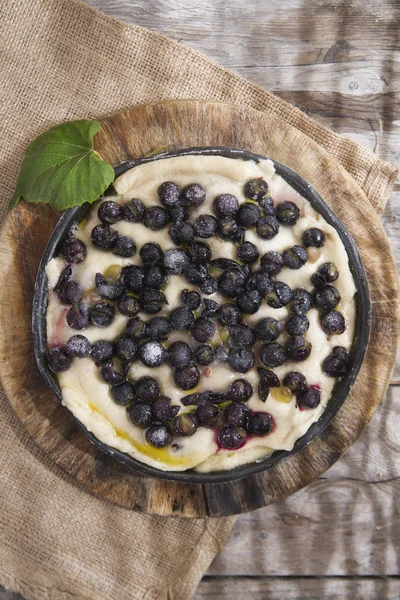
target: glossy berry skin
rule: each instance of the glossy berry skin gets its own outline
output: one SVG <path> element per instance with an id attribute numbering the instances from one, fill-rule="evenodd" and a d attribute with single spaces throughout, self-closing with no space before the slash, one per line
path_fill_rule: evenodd
<path id="1" fill-rule="evenodd" d="M 156 264 L 162 261 L 164 255 L 163 251 L 161 247 L 158 243 L 153 242 L 149 242 L 144 244 L 141 248 L 139 253 L 142 263 L 146 266 L 151 266 Z"/>
<path id="2" fill-rule="evenodd" d="M 325 358 L 322 364 L 322 369 L 325 374 L 331 377 L 340 377 L 344 376 L 347 372 L 349 367 L 349 356 L 345 348 L 339 347 L 335 347 L 332 352 Z"/>
<path id="3" fill-rule="evenodd" d="M 191 310 L 193 311 L 199 309 L 201 302 L 201 295 L 197 292 L 192 290 L 184 289 L 180 295 L 181 302 Z"/>
<path id="4" fill-rule="evenodd" d="M 246 279 L 245 284 L 245 290 L 256 290 L 263 298 L 269 290 L 270 292 L 273 288 L 273 284 L 270 275 L 263 271 L 252 272 Z"/>
<path id="5" fill-rule="evenodd" d="M 258 248 L 254 244 L 250 242 L 245 242 L 238 248 L 237 256 L 240 261 L 244 263 L 250 264 L 258 260 L 259 254 Z"/>
<path id="6" fill-rule="evenodd" d="M 217 292 L 218 290 L 218 281 L 212 277 L 206 277 L 202 283 L 200 287 L 202 293 L 206 295 L 211 295 Z"/>
<path id="7" fill-rule="evenodd" d="M 203 302 L 208 315 L 202 315 L 204 316 L 208 316 L 213 315 L 217 312 L 220 307 L 220 305 L 215 301 L 211 299 L 205 298 L 204 297 Z"/>
<path id="8" fill-rule="evenodd" d="M 303 335 L 308 330 L 309 326 L 309 321 L 307 317 L 303 315 L 291 315 L 286 321 L 285 326 L 286 330 L 289 335 L 294 336 Z"/>
<path id="9" fill-rule="evenodd" d="M 149 427 L 152 421 L 152 417 L 151 406 L 142 402 L 138 402 L 131 407 L 128 411 L 128 416 L 133 424 L 143 429 Z"/>
<path id="10" fill-rule="evenodd" d="M 244 188 L 244 195 L 248 198 L 252 200 L 259 201 L 267 195 L 269 191 L 269 187 L 266 181 L 262 178 L 259 178 L 248 181 L 245 185 Z"/>
<path id="11" fill-rule="evenodd" d="M 169 216 L 166 210 L 160 207 L 156 206 L 151 207 L 146 209 L 144 220 L 144 224 L 150 229 L 155 230 L 159 230 L 163 228 L 168 224 L 169 220 Z"/>
<path id="12" fill-rule="evenodd" d="M 257 223 L 261 216 L 260 210 L 258 206 L 252 203 L 245 203 L 240 205 L 235 217 L 236 221 L 241 227 L 248 228 L 253 226 Z"/>
<path id="13" fill-rule="evenodd" d="M 135 384 L 137 395 L 140 402 L 148 403 L 152 403 L 159 397 L 161 392 L 159 382 L 154 377 L 148 376 L 143 376 L 136 381 Z"/>
<path id="14" fill-rule="evenodd" d="M 212 237 L 216 233 L 218 225 L 217 219 L 211 215 L 204 214 L 197 217 L 193 224 L 195 236 L 206 239 Z"/>
<path id="15" fill-rule="evenodd" d="M 273 198 L 271 197 L 265 197 L 258 201 L 259 205 L 262 210 L 264 215 L 267 215 L 276 217 Z"/>
<path id="16" fill-rule="evenodd" d="M 162 344 L 156 341 L 149 341 L 141 345 L 138 352 L 140 360 L 143 364 L 151 368 L 156 368 L 163 364 L 167 359 L 167 353 Z"/>
<path id="17" fill-rule="evenodd" d="M 324 246 L 326 238 L 325 233 L 321 230 L 317 228 L 311 228 L 306 230 L 303 234 L 302 238 L 302 242 L 305 247 L 315 247 L 319 248 Z"/>
<path id="18" fill-rule="evenodd" d="M 183 307 L 178 307 L 172 310 L 169 315 L 169 318 L 172 328 L 181 331 L 187 330 L 193 325 L 194 321 L 194 316 L 191 310 L 186 306 L 181 306 Z"/>
<path id="19" fill-rule="evenodd" d="M 71 236 L 63 244 L 61 252 L 66 261 L 70 264 L 77 264 L 85 260 L 87 253 L 87 249 L 85 244 L 80 239 Z"/>
<path id="20" fill-rule="evenodd" d="M 236 380 L 229 385 L 227 392 L 227 396 L 231 401 L 236 403 L 245 402 L 249 400 L 253 393 L 253 388 L 251 384 L 245 379 L 241 378 Z"/>
<path id="21" fill-rule="evenodd" d="M 111 231 L 109 225 L 105 224 L 101 224 L 96 226 L 92 229 L 91 236 L 91 240 L 94 246 L 99 249 L 104 251 L 111 250 L 114 246 L 119 236 L 118 232 L 114 231 Z"/>
<path id="22" fill-rule="evenodd" d="M 291 248 L 284 250 L 282 254 L 282 258 L 285 266 L 291 269 L 295 270 L 299 269 L 307 262 L 308 256 L 307 252 L 302 246 L 296 245 Z"/>
<path id="23" fill-rule="evenodd" d="M 261 296 L 257 290 L 246 290 L 239 293 L 236 299 L 237 306 L 243 314 L 255 314 L 259 310 L 261 303 Z"/>
<path id="24" fill-rule="evenodd" d="M 296 395 L 297 405 L 302 408 L 311 409 L 317 408 L 320 403 L 321 397 L 321 392 L 317 389 L 311 386 L 303 391 Z"/>
<path id="25" fill-rule="evenodd" d="M 189 258 L 183 250 L 173 248 L 166 251 L 163 258 L 163 263 L 165 267 L 170 273 L 177 274 L 181 274 L 189 263 Z"/>
<path id="26" fill-rule="evenodd" d="M 97 327 L 105 328 L 111 324 L 114 319 L 115 313 L 115 309 L 113 305 L 105 302 L 99 302 L 90 308 L 89 316 L 91 324 Z"/>
<path id="27" fill-rule="evenodd" d="M 291 226 L 295 225 L 299 219 L 300 213 L 299 209 L 296 204 L 288 201 L 279 203 L 275 208 L 276 217 L 281 224 Z"/>
<path id="28" fill-rule="evenodd" d="M 273 341 L 278 338 L 281 333 L 283 329 L 282 323 L 275 319 L 270 317 L 259 320 L 255 327 L 255 333 L 258 338 L 265 342 L 269 343 Z"/>
<path id="29" fill-rule="evenodd" d="M 292 393 L 297 394 L 303 391 L 307 388 L 307 380 L 303 374 L 295 371 L 291 371 L 285 375 L 282 382 L 284 386 L 289 388 Z"/>
<path id="30" fill-rule="evenodd" d="M 194 184 L 190 184 L 181 190 L 180 202 L 185 206 L 191 206 L 197 208 L 203 204 L 206 198 L 206 191 L 203 186 L 197 183 L 192 183 Z"/>
<path id="31" fill-rule="evenodd" d="M 82 303 L 71 306 L 66 316 L 66 321 L 69 326 L 70 327 L 75 330 L 82 330 L 86 328 L 89 324 L 89 305 Z"/>
<path id="32" fill-rule="evenodd" d="M 194 236 L 194 229 L 191 223 L 183 221 L 179 221 L 171 225 L 169 232 L 170 236 L 175 245 L 180 246 L 178 245 L 189 243 L 193 240 Z"/>
<path id="33" fill-rule="evenodd" d="M 224 448 L 232 450 L 240 447 L 244 442 L 246 435 L 245 431 L 243 429 L 230 426 L 225 426 L 220 430 L 218 438 L 220 445 Z"/>
<path id="34" fill-rule="evenodd" d="M 279 231 L 279 222 L 275 217 L 267 215 L 263 215 L 258 221 L 256 225 L 256 231 L 258 235 L 262 238 L 267 240 L 271 239 L 277 235 Z"/>
<path id="35" fill-rule="evenodd" d="M 192 389 L 197 385 L 200 379 L 200 373 L 198 367 L 193 363 L 192 363 L 184 367 L 179 368 L 174 371 L 173 378 L 175 384 L 181 389 L 185 391 Z"/>
<path id="36" fill-rule="evenodd" d="M 269 306 L 276 308 L 281 308 L 286 305 L 291 301 L 292 297 L 292 293 L 289 286 L 283 282 L 277 281 L 273 283 L 273 290 L 266 294 L 266 300 Z"/>
<path id="37" fill-rule="evenodd" d="M 339 276 L 338 269 L 334 263 L 323 263 L 318 269 L 316 273 L 311 276 L 311 281 L 316 288 L 322 287 L 326 284 L 331 283 L 337 280 Z"/>
<path id="38" fill-rule="evenodd" d="M 121 280 L 128 290 L 136 294 L 140 294 L 143 290 L 145 275 L 143 270 L 141 267 L 134 265 L 130 265 L 123 268 L 121 274 Z"/>
<path id="39" fill-rule="evenodd" d="M 189 217 L 189 208 L 180 204 L 177 204 L 172 207 L 168 209 L 168 212 L 171 223 L 176 223 L 184 221 L 187 221 Z"/>
<path id="40" fill-rule="evenodd" d="M 263 344 L 260 350 L 260 360 L 263 365 L 270 368 L 277 367 L 281 365 L 285 362 L 286 358 L 286 354 L 284 349 L 279 343 L 274 342 L 267 344 Z"/>
<path id="41" fill-rule="evenodd" d="M 99 364 L 106 362 L 112 358 L 114 352 L 114 348 L 113 343 L 107 340 L 100 340 L 93 344 L 92 349 L 91 355 L 94 361 Z"/>
<path id="42" fill-rule="evenodd" d="M 158 316 L 151 319 L 147 324 L 147 336 L 152 340 L 156 340 L 161 341 L 167 339 L 172 329 L 171 325 L 169 321 L 166 317 Z"/>
<path id="43" fill-rule="evenodd" d="M 127 373 L 127 370 L 125 364 L 120 367 L 112 360 L 108 360 L 101 365 L 100 369 L 100 373 L 105 382 L 112 386 L 121 384 L 124 380 Z"/>
<path id="44" fill-rule="evenodd" d="M 168 348 L 168 361 L 172 368 L 180 368 L 188 365 L 192 362 L 193 356 L 193 352 L 189 345 L 185 342 L 179 340 L 172 343 Z"/>
<path id="45" fill-rule="evenodd" d="M 336 310 L 332 310 L 328 312 L 320 315 L 320 323 L 323 330 L 327 335 L 341 334 L 345 331 L 346 327 L 346 323 L 343 314 Z"/>
<path id="46" fill-rule="evenodd" d="M 250 411 L 247 405 L 239 403 L 232 403 L 224 409 L 224 414 L 225 422 L 227 426 L 240 427 L 246 427 L 247 422 L 250 415 Z"/>
<path id="47" fill-rule="evenodd" d="M 82 298 L 82 291 L 77 283 L 73 281 L 67 281 L 58 288 L 56 292 L 59 300 L 63 303 L 69 305 L 77 304 Z"/>
<path id="48" fill-rule="evenodd" d="M 106 224 L 113 224 L 121 220 L 122 216 L 122 211 L 121 206 L 117 203 L 113 201 L 104 201 L 100 206 L 98 210 L 98 216 L 101 221 Z"/>
<path id="49" fill-rule="evenodd" d="M 123 284 L 120 279 L 113 281 L 108 280 L 100 273 L 96 273 L 95 278 L 95 284 L 98 295 L 108 300 L 115 300 L 120 299 L 125 289 Z"/>
<path id="50" fill-rule="evenodd" d="M 317 309 L 324 311 L 329 311 L 335 308 L 340 301 L 341 297 L 339 291 L 333 286 L 329 285 L 325 285 L 315 291 L 313 298 L 314 304 Z"/>
<path id="51" fill-rule="evenodd" d="M 136 317 L 129 320 L 126 329 L 126 333 L 133 338 L 139 341 L 145 339 L 147 336 L 147 324 L 138 317 Z"/>
<path id="52" fill-rule="evenodd" d="M 228 400 L 225 394 L 221 392 L 217 392 L 210 390 L 202 392 L 197 392 L 180 399 L 184 406 L 192 405 L 201 406 L 210 403 L 215 404 L 219 404 Z"/>
<path id="53" fill-rule="evenodd" d="M 273 417 L 269 413 L 263 412 L 254 412 L 250 417 L 247 424 L 247 432 L 251 435 L 263 436 L 269 434 L 273 430 L 274 426 L 274 421 Z"/>
<path id="54" fill-rule="evenodd" d="M 206 242 L 194 241 L 188 246 L 187 253 L 192 263 L 196 265 L 204 265 L 209 263 L 212 257 L 212 252 L 210 246 Z"/>
<path id="55" fill-rule="evenodd" d="M 178 204 L 179 204 L 181 191 L 178 185 L 172 182 L 167 181 L 161 184 L 158 189 L 158 197 L 161 204 L 166 207 L 170 208 Z"/>
<path id="56" fill-rule="evenodd" d="M 230 336 L 230 343 L 234 346 L 249 346 L 253 344 L 255 340 L 255 336 L 254 332 L 250 326 L 244 324 L 240 324 L 231 329 Z"/>
<path id="57" fill-rule="evenodd" d="M 198 427 L 198 421 L 194 413 L 183 413 L 175 417 L 173 424 L 173 429 L 176 434 L 183 436 L 191 436 L 197 431 Z"/>
<path id="58" fill-rule="evenodd" d="M 149 427 L 146 431 L 145 436 L 147 443 L 152 446 L 158 448 L 169 446 L 173 438 L 165 425 L 154 425 Z"/>
<path id="59" fill-rule="evenodd" d="M 138 342 L 129 336 L 127 335 L 122 335 L 115 341 L 114 348 L 114 353 L 117 358 L 124 362 L 131 361 L 135 358 L 138 348 Z"/>
<path id="60" fill-rule="evenodd" d="M 286 352 L 288 360 L 299 362 L 306 360 L 309 356 L 312 348 L 311 343 L 307 341 L 304 337 L 300 336 L 294 336 L 287 341 L 286 348 Z"/>
<path id="61" fill-rule="evenodd" d="M 215 349 L 215 359 L 216 361 L 224 363 L 228 361 L 228 357 L 229 353 L 228 350 L 221 345 L 218 345 Z"/>
<path id="62" fill-rule="evenodd" d="M 239 242 L 243 242 L 245 230 L 237 224 L 237 222 L 230 217 L 229 217 L 219 219 L 218 229 L 218 233 L 219 237 L 225 240 L 230 240 Z"/>
<path id="63" fill-rule="evenodd" d="M 211 319 L 207 317 L 198 317 L 194 322 L 191 329 L 191 334 L 194 339 L 199 342 L 204 343 L 212 339 L 213 339 L 216 330 L 215 325 Z"/>
<path id="64" fill-rule="evenodd" d="M 77 334 L 70 337 L 66 344 L 66 348 L 68 352 L 71 356 L 75 356 L 79 358 L 83 358 L 87 356 L 91 353 L 91 345 L 88 339 L 84 335 Z"/>
<path id="65" fill-rule="evenodd" d="M 273 251 L 269 251 L 262 256 L 260 260 L 260 265 L 261 269 L 269 275 L 274 276 L 278 274 L 282 269 L 284 265 L 282 255 L 277 252 Z"/>
<path id="66" fill-rule="evenodd" d="M 232 327 L 240 323 L 242 319 L 242 315 L 240 311 L 236 305 L 231 303 L 223 303 L 219 308 L 217 312 L 218 319 L 223 325 L 232 326 Z"/>
<path id="67" fill-rule="evenodd" d="M 160 396 L 151 406 L 152 414 L 154 421 L 165 423 L 172 420 L 176 415 L 179 411 L 179 406 L 171 406 L 171 398 L 164 396 Z"/>
<path id="68" fill-rule="evenodd" d="M 219 308 L 219 304 L 207 298 L 204 298 L 204 301 L 205 307 L 200 313 L 202 317 L 214 318 L 214 316 L 218 316 L 216 314 Z M 205 304 L 209 302 L 212 304 L 209 307 Z"/>
<path id="69" fill-rule="evenodd" d="M 220 293 L 224 296 L 230 298 L 235 298 L 240 292 L 244 286 L 245 280 L 245 276 L 240 270 L 236 269 L 226 269 L 219 278 L 218 283 L 218 288 Z"/>
<path id="70" fill-rule="evenodd" d="M 218 419 L 220 414 L 220 410 L 214 404 L 208 403 L 197 407 L 195 413 L 197 420 L 202 426 L 207 427 L 212 427 L 216 423 Z"/>
<path id="71" fill-rule="evenodd" d="M 145 269 L 144 287 L 158 290 L 163 287 L 167 280 L 168 280 L 168 276 L 166 271 L 163 266 L 154 265 Z"/>
<path id="72" fill-rule="evenodd" d="M 135 389 L 134 385 L 130 381 L 126 381 L 112 388 L 111 389 L 111 395 L 115 403 L 121 406 L 127 406 L 134 401 L 136 396 Z"/>
<path id="73" fill-rule="evenodd" d="M 70 366 L 72 361 L 72 357 L 66 347 L 58 347 L 52 349 L 47 352 L 47 363 L 51 371 L 55 373 L 61 372 L 67 370 Z"/>
<path id="74" fill-rule="evenodd" d="M 297 289 L 292 290 L 292 299 L 290 305 L 290 311 L 296 314 L 301 315 L 307 312 L 311 309 L 312 305 L 312 298 L 311 294 L 304 289 L 300 288 L 295 288 Z"/>
<path id="75" fill-rule="evenodd" d="M 122 208 L 121 215 L 122 219 L 131 222 L 142 222 L 144 218 L 145 212 L 145 207 L 143 203 L 140 199 L 134 198 L 127 202 Z"/>
<path id="76" fill-rule="evenodd" d="M 142 311 L 149 314 L 155 314 L 161 311 L 165 303 L 167 302 L 165 296 L 162 292 L 158 290 L 148 289 L 143 292 L 140 297 L 139 300 Z"/>
<path id="77" fill-rule="evenodd" d="M 212 363 L 214 359 L 214 351 L 211 345 L 205 344 L 201 344 L 196 348 L 194 352 L 195 360 L 198 364 L 202 366 L 206 366 Z"/>
<path id="78" fill-rule="evenodd" d="M 190 263 L 185 267 L 183 272 L 183 276 L 189 284 L 194 285 L 200 286 L 204 281 L 208 275 L 208 271 L 206 265 L 194 265 Z"/>
<path id="79" fill-rule="evenodd" d="M 278 387 L 280 386 L 280 382 L 278 377 L 277 376 L 272 370 L 260 367 L 257 369 L 260 379 L 262 380 L 266 383 L 268 387 Z"/>
<path id="80" fill-rule="evenodd" d="M 219 196 L 214 199 L 213 204 L 214 212 L 220 217 L 233 217 L 237 212 L 239 208 L 239 202 L 235 195 L 228 194 L 224 194 Z"/>
<path id="81" fill-rule="evenodd" d="M 253 367 L 255 359 L 253 350 L 242 347 L 237 348 L 233 348 L 229 353 L 228 358 L 228 363 L 232 370 L 241 373 L 246 373 Z"/>

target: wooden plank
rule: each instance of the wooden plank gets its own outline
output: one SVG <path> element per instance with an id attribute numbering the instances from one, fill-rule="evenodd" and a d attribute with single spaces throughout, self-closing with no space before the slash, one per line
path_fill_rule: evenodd
<path id="1" fill-rule="evenodd" d="M 319 480 L 283 502 L 239 517 L 225 546 L 208 571 L 212 575 L 309 575 L 322 576 L 355 575 L 377 576 L 400 575 L 399 555 L 400 545 L 400 513 L 396 498 L 400 491 L 400 437 L 398 431 L 400 407 L 400 387 L 390 387 L 384 401 L 359 439 L 340 460 Z"/>
<path id="2" fill-rule="evenodd" d="M 370 62 L 391 56 L 396 46 L 398 32 L 397 23 L 400 5 L 393 1 L 340 2 L 329 0 L 322 2 L 295 0 L 287 0 L 283 3 L 279 0 L 247 2 L 233 1 L 228 4 L 225 0 L 205 0 L 200 3 L 196 0 L 154 0 L 146 4 L 141 0 L 86 0 L 86 2 L 110 16 L 164 33 L 169 37 L 204 52 L 217 61 L 231 68 L 267 66 L 292 66 L 336 63 L 362 60 Z M 390 63 L 384 68 L 390 71 Z"/>
<path id="3" fill-rule="evenodd" d="M 373 600 L 381 599 L 396 600 L 400 597 L 400 580 L 395 578 L 356 578 L 322 577 L 318 578 L 304 577 L 299 578 L 273 577 L 223 577 L 219 578 L 213 577 L 205 577 L 201 582 L 192 600 L 241 600 L 245 598 L 249 600 Z"/>
<path id="4" fill-rule="evenodd" d="M 324 474 L 324 478 L 335 480 L 342 478 L 346 478 L 373 483 L 377 483 L 400 477 L 400 439 L 399 432 L 400 410 L 400 387 L 391 386 L 388 390 L 383 401 L 370 422 L 357 441 L 337 463 Z"/>
<path id="5" fill-rule="evenodd" d="M 400 84 L 400 61 L 395 50 L 398 46 L 398 26 L 399 5 L 394 2 L 343 3 L 338 5 L 335 1 L 321 3 L 290 0 L 283 4 L 278 0 L 266 3 L 256 2 L 248 4 L 236 2 L 230 3 L 228 14 L 225 0 L 206 0 L 201 5 L 195 0 L 152 0 L 151 9 L 144 7 L 142 0 L 85 0 L 106 14 L 161 32 L 206 54 L 221 64 L 305 110 L 319 122 L 373 150 L 378 148 L 381 158 L 395 162 L 400 160 L 400 144 L 399 109 L 395 94 Z M 296 20 L 289 17 L 296 10 Z"/>
<path id="6" fill-rule="evenodd" d="M 400 511 L 397 500 L 400 490 L 400 479 L 381 483 L 369 483 L 347 479 L 336 480 L 322 479 L 282 502 L 239 517 L 226 544 L 209 569 L 208 575 L 243 575 L 250 576 L 263 574 L 286 576 L 399 576 L 400 525 Z M 362 469 L 362 457 L 360 457 L 360 469 Z"/>

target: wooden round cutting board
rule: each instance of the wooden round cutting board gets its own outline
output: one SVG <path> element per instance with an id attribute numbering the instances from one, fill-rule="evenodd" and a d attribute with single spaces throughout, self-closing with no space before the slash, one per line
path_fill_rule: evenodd
<path id="1" fill-rule="evenodd" d="M 368 276 L 372 303 L 372 331 L 370 344 L 360 372 L 349 396 L 340 411 L 325 431 L 302 451 L 271 469 L 245 479 L 229 483 L 193 485 L 147 478 L 130 470 L 114 459 L 103 454 L 80 433 L 69 411 L 61 406 L 39 374 L 34 358 L 31 329 L 32 295 L 37 268 L 46 243 L 60 215 L 43 205 L 31 205 L 21 202 L 8 217 L 0 237 L 0 288 L 2 292 L 0 307 L 0 376 L 8 398 L 18 418 L 40 448 L 74 480 L 96 495 L 124 507 L 145 513 L 189 517 L 224 516 L 252 510 L 284 498 L 308 484 L 332 465 L 358 437 L 378 406 L 388 385 L 396 354 L 399 319 L 397 277 L 391 249 L 379 219 L 366 197 L 350 176 L 320 147 L 303 134 L 273 117 L 251 109 L 221 103 L 198 100 L 162 102 L 134 107 L 103 120 L 103 129 L 95 138 L 96 148 L 105 160 L 115 165 L 127 159 L 146 155 L 160 147 L 170 150 L 193 146 L 230 146 L 268 155 L 298 172 L 312 184 L 349 230 L 357 244 Z"/>

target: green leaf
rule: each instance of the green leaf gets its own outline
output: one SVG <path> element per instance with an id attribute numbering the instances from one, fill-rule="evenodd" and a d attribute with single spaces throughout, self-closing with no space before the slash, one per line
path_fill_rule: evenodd
<path id="1" fill-rule="evenodd" d="M 28 202 L 41 202 L 48 203 L 56 210 L 62 210 L 88 202 L 93 203 L 114 180 L 114 171 L 111 165 L 101 159 L 98 153 L 93 150 L 93 136 L 101 129 L 101 125 L 98 121 L 80 120 L 65 123 L 55 126 L 34 140 L 26 150 L 14 193 L 9 204 L 10 211 L 22 197 Z"/>

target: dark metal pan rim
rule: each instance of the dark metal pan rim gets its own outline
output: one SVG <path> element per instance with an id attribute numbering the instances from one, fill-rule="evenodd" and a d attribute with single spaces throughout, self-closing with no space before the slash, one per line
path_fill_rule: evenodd
<path id="1" fill-rule="evenodd" d="M 311 203 L 311 204 L 338 233 L 348 254 L 350 267 L 356 286 L 356 321 L 354 338 L 350 354 L 351 366 L 349 371 L 335 386 L 331 399 L 322 415 L 295 444 L 291 451 L 275 451 L 269 456 L 257 461 L 230 470 L 207 473 L 199 473 L 193 470 L 180 472 L 174 471 L 163 471 L 147 465 L 118 450 L 110 447 L 99 440 L 80 422 L 75 419 L 80 430 L 87 436 L 89 440 L 105 453 L 116 458 L 125 465 L 146 476 L 194 484 L 222 483 L 242 479 L 268 469 L 289 458 L 306 447 L 310 442 L 324 431 L 341 407 L 346 399 L 361 367 L 368 344 L 371 326 L 371 305 L 367 279 L 355 242 L 340 220 L 325 203 L 313 187 L 298 174 L 287 167 L 271 159 L 278 174 Z M 42 375 L 59 400 L 62 400 L 61 391 L 54 376 L 48 368 L 44 358 L 47 347 L 46 318 L 48 289 L 45 268 L 48 262 L 57 255 L 71 227 L 82 219 L 90 209 L 89 204 L 67 210 L 58 222 L 47 244 L 39 266 L 34 291 L 33 311 L 32 320 L 34 351 L 39 370 Z M 223 147 L 192 147 L 170 152 L 166 152 L 153 156 L 126 161 L 115 167 L 115 176 L 119 176 L 132 167 L 166 158 L 190 155 L 212 155 L 258 162 L 269 158 L 245 150 Z"/>

